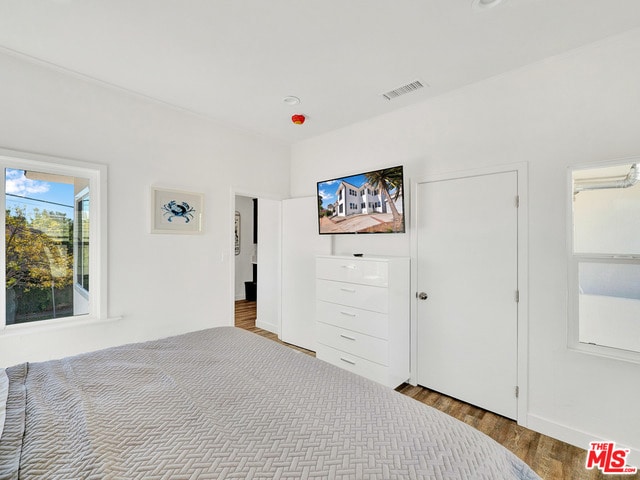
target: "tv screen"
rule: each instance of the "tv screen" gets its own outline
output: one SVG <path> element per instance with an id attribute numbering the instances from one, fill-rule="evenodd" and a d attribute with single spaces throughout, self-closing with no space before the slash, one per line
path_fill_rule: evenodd
<path id="1" fill-rule="evenodd" d="M 319 234 L 357 234 L 380 233 L 405 233 L 404 205 L 403 166 L 397 166 L 349 176 L 322 181 L 317 183 Z"/>

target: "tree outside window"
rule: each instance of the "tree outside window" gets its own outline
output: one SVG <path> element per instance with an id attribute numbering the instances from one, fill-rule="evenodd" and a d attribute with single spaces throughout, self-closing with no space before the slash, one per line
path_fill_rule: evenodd
<path id="1" fill-rule="evenodd" d="M 74 292 L 74 242 L 75 232 L 74 228 L 75 214 L 75 192 L 83 186 L 88 192 L 86 179 L 33 171 L 6 168 L 5 173 L 5 274 L 6 296 L 6 324 L 21 323 L 64 317 L 87 313 L 88 309 L 79 305 Z M 86 260 L 88 260 L 88 234 L 82 243 L 87 250 Z M 88 267 L 87 277 L 83 279 L 88 289 Z"/>

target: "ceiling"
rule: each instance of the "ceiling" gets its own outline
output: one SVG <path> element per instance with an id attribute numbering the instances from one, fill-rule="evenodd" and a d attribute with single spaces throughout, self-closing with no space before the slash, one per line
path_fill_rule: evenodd
<path id="1" fill-rule="evenodd" d="M 470 0 L 0 0 L 0 49 L 38 59 L 82 75 L 202 115 L 231 126 L 289 144 L 412 104 L 457 88 L 640 26 L 640 1 L 634 0 L 505 0 L 494 8 L 474 9 Z M 388 101 L 381 94 L 419 79 L 429 86 Z M 296 113 L 307 115 L 304 125 L 294 125 L 289 118 Z M 298 106 L 286 105 L 282 99 L 290 94 L 302 99 Z"/>

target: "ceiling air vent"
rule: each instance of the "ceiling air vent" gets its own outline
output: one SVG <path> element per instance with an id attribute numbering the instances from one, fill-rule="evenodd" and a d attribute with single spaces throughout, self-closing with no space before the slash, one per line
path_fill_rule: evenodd
<path id="1" fill-rule="evenodd" d="M 419 80 L 410 83 L 394 89 L 382 94 L 382 96 L 388 100 L 391 100 L 408 93 L 410 93 L 426 86 L 426 84 Z"/>

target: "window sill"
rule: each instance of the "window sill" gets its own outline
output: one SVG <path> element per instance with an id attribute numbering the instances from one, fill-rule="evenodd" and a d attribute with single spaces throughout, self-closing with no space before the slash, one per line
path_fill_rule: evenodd
<path id="1" fill-rule="evenodd" d="M 640 364 L 640 352 L 625 350 L 593 344 L 578 343 L 569 346 L 568 348 L 571 352 L 597 356 L 614 360 L 623 361 L 631 363 Z"/>
<path id="2" fill-rule="evenodd" d="M 96 325 L 115 322 L 121 320 L 122 316 L 100 318 L 87 315 L 83 315 L 78 317 L 67 317 L 16 324 L 8 325 L 0 329 L 0 336 L 15 336 L 36 333 L 40 333 L 55 330 Z"/>
<path id="3" fill-rule="evenodd" d="M 80 284 L 76 283 L 74 283 L 73 287 L 75 292 L 82 296 L 85 300 L 89 301 L 89 291 L 83 288 Z"/>

